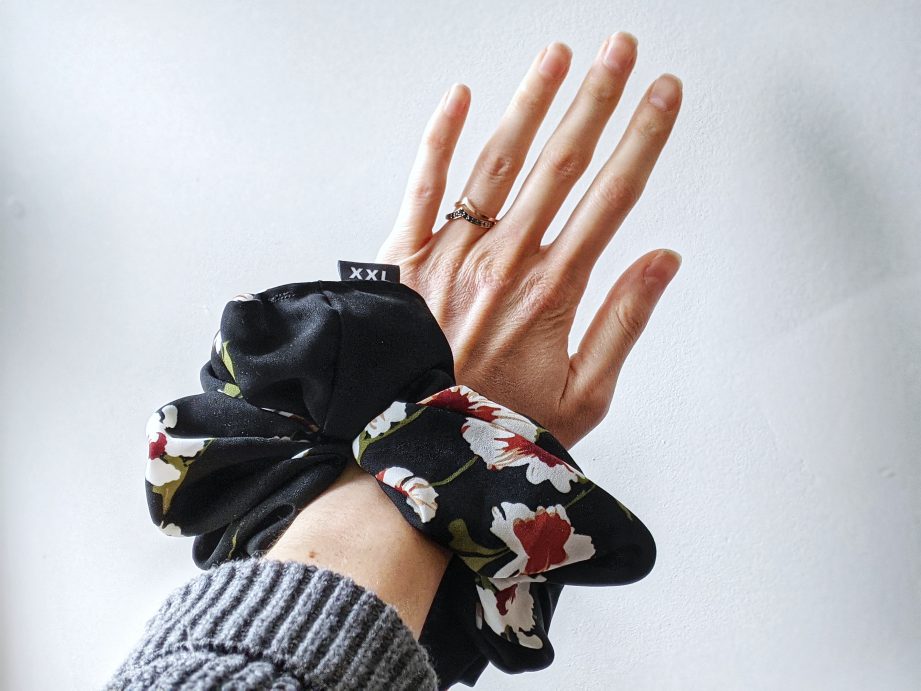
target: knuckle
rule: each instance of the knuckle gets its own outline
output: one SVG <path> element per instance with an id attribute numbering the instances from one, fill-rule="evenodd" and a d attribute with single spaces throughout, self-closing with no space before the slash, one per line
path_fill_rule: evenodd
<path id="1" fill-rule="evenodd" d="M 524 281 L 522 287 L 521 301 L 524 308 L 531 314 L 539 315 L 542 321 L 557 319 L 569 313 L 578 301 L 577 286 L 562 273 L 544 274 L 530 274 Z"/>
<path id="2" fill-rule="evenodd" d="M 560 146 L 562 147 L 551 148 L 544 152 L 543 156 L 545 165 L 555 177 L 567 182 L 575 182 L 584 173 L 590 162 L 590 156 L 583 151 L 571 146 Z"/>
<path id="3" fill-rule="evenodd" d="M 586 95 L 593 101 L 604 106 L 609 106 L 611 102 L 618 100 L 619 89 L 607 79 L 602 78 L 592 80 L 592 81 L 586 84 L 585 91 Z"/>
<path id="4" fill-rule="evenodd" d="M 440 202 L 443 196 L 443 187 L 439 184 L 433 183 L 427 180 L 420 180 L 414 182 L 409 189 L 409 198 L 414 202 L 418 204 L 424 204 L 432 202 Z"/>
<path id="5" fill-rule="evenodd" d="M 632 127 L 634 133 L 640 138 L 646 142 L 658 144 L 666 138 L 669 128 L 664 118 L 656 116 L 647 116 L 645 117 L 639 117 Z"/>
<path id="6" fill-rule="evenodd" d="M 453 145 L 453 141 L 450 134 L 436 129 L 426 133 L 424 137 L 423 143 L 426 148 L 434 152 L 441 154 L 447 153 L 451 151 Z"/>
<path id="7" fill-rule="evenodd" d="M 481 172 L 488 178 L 490 182 L 502 182 L 507 181 L 515 175 L 516 169 L 516 161 L 513 156 L 500 152 L 490 152 L 485 156 L 481 166 Z"/>
<path id="8" fill-rule="evenodd" d="M 466 263 L 461 268 L 463 275 L 463 282 L 474 287 L 475 294 L 483 294 L 498 295 L 507 293 L 515 279 L 510 267 L 500 260 L 492 256 L 480 256 L 477 261 Z"/>
<path id="9" fill-rule="evenodd" d="M 641 314 L 626 301 L 620 301 L 616 305 L 613 311 L 617 325 L 630 344 L 635 343 L 638 339 L 642 332 L 644 327 L 644 320 Z"/>
<path id="10" fill-rule="evenodd" d="M 512 101 L 514 109 L 520 111 L 529 116 L 537 116 L 543 113 L 545 105 L 545 99 L 540 95 L 526 89 L 520 89 L 514 96 Z"/>
<path id="11" fill-rule="evenodd" d="M 601 177 L 598 182 L 597 194 L 602 204 L 617 209 L 630 209 L 638 202 L 641 192 L 640 187 L 631 179 L 621 174 Z"/>

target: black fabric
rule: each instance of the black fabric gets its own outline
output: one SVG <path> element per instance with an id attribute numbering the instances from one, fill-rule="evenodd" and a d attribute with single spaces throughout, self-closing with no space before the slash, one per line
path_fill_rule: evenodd
<path id="1" fill-rule="evenodd" d="M 265 551 L 305 505 L 335 481 L 348 462 L 356 462 L 376 477 L 408 522 L 454 551 L 419 640 L 430 650 L 442 685 L 473 684 L 489 662 L 510 673 L 543 668 L 554 659 L 547 631 L 564 584 L 607 585 L 633 582 L 648 573 L 656 559 L 653 537 L 630 511 L 585 476 L 559 442 L 536 422 L 455 383 L 450 346 L 422 297 L 403 283 L 352 280 L 286 284 L 255 295 L 243 294 L 226 305 L 209 360 L 201 370 L 202 393 L 181 398 L 160 408 L 148 421 L 149 460 L 145 485 L 151 517 L 166 534 L 195 536 L 192 559 L 201 568 Z"/>
<path id="2" fill-rule="evenodd" d="M 371 422 L 353 443 L 353 452 L 361 467 L 376 477 L 408 522 L 432 539 L 455 552 L 451 576 L 455 617 L 480 651 L 499 668 L 509 672 L 546 667 L 554 658 L 547 630 L 563 584 L 610 585 L 630 583 L 646 575 L 655 563 L 655 544 L 648 530 L 625 506 L 586 477 L 562 445 L 536 421 L 507 408 L 462 385 L 454 385 L 415 403 L 398 400 Z M 468 659 L 451 651 L 452 661 L 441 660 L 459 674 Z M 439 631 L 424 630 L 422 640 L 438 639 Z"/>

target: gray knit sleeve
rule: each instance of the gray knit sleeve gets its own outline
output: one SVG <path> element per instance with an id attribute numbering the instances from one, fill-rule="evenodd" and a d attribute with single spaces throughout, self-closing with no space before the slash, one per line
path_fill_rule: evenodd
<path id="1" fill-rule="evenodd" d="M 104 688 L 108 689 L 437 689 L 437 679 L 426 650 L 416 641 L 393 607 L 342 574 L 298 563 L 252 558 L 225 563 L 200 575 L 172 593 L 147 625 L 141 640 Z"/>

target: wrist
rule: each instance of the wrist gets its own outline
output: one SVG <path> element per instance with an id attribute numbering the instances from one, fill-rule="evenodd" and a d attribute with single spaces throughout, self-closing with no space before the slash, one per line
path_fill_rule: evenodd
<path id="1" fill-rule="evenodd" d="M 417 639 L 452 553 L 423 535 L 406 521 L 373 477 L 354 464 L 349 464 L 336 482 L 304 508 L 264 558 L 314 565 L 344 574 L 394 607 Z"/>

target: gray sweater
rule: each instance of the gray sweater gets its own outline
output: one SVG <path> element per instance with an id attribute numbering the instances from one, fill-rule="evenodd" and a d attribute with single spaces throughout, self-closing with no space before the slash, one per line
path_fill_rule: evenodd
<path id="1" fill-rule="evenodd" d="M 437 689 L 437 679 L 426 649 L 419 645 L 393 608 L 343 574 L 299 563 L 250 558 L 222 564 L 194 578 L 170 595 L 147 625 L 141 640 L 108 683 L 106 689 Z"/>

